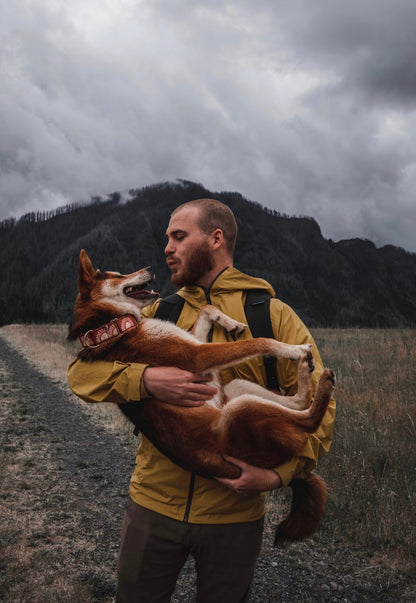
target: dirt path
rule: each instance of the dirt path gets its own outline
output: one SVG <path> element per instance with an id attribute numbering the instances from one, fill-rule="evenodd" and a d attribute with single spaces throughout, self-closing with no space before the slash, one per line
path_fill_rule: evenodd
<path id="1" fill-rule="evenodd" d="M 86 603 L 90 601 L 113 601 L 115 586 L 115 571 L 121 521 L 134 459 L 112 436 L 88 420 L 70 394 L 34 369 L 0 337 L 0 462 L 0 534 L 2 545 L 0 564 L 0 600 L 5 601 L 66 601 Z M 271 549 L 271 531 L 269 527 L 254 580 L 252 602 L 361 601 L 413 601 L 415 593 L 401 583 L 399 574 L 390 572 L 365 553 L 324 541 L 318 537 L 304 543 L 278 549 Z M 188 562 L 178 583 L 174 601 L 186 603 L 194 600 L 194 576 L 192 562 Z"/>

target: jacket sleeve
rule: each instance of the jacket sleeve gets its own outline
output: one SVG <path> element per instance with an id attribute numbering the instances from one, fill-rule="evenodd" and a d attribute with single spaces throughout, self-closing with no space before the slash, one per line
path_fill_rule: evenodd
<path id="1" fill-rule="evenodd" d="M 293 478 L 304 478 L 315 468 L 319 460 L 329 449 L 332 441 L 335 412 L 335 400 L 332 398 L 319 428 L 315 433 L 309 434 L 307 442 L 300 456 L 292 459 L 276 468 L 284 486 L 288 485 Z M 314 390 L 324 367 L 320 355 L 312 336 L 301 320 L 291 308 L 278 300 L 272 300 L 271 307 L 271 315 L 275 338 L 281 341 L 294 344 L 312 343 L 312 350 L 315 366 L 312 378 Z M 297 364 L 285 359 L 278 359 L 278 373 L 279 383 L 286 395 L 293 395 L 297 389 Z"/>
<path id="2" fill-rule="evenodd" d="M 87 402 L 103 402 L 122 403 L 139 400 L 150 397 L 145 390 L 143 383 L 143 373 L 147 365 L 133 363 L 127 364 L 118 361 L 108 362 L 99 360 L 87 361 L 75 359 L 68 368 L 68 381 L 73 393 Z"/>

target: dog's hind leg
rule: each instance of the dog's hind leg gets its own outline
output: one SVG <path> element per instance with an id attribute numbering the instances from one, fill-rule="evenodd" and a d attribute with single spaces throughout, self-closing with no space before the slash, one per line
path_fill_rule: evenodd
<path id="1" fill-rule="evenodd" d="M 302 410 L 306 409 L 310 406 L 312 399 L 312 384 L 310 374 L 308 358 L 306 354 L 299 360 L 298 367 L 298 390 L 296 394 L 292 396 L 287 396 L 270 391 L 258 384 L 250 381 L 240 379 L 236 379 L 232 381 L 224 387 L 224 393 L 229 400 L 245 394 L 251 394 L 264 400 L 264 402 L 272 402 L 291 409 L 298 410 Z"/>
<path id="2" fill-rule="evenodd" d="M 307 438 L 307 432 L 311 433 L 317 430 L 327 409 L 334 389 L 335 377 L 332 371 L 325 369 L 320 377 L 312 404 L 308 409 L 302 410 L 291 409 L 248 393 L 228 402 L 223 408 L 218 425 L 221 448 L 225 453 L 259 467 L 272 468 L 301 453 Z"/>
<path id="3" fill-rule="evenodd" d="M 301 411 L 292 410 L 288 409 L 287 412 L 290 413 L 295 422 L 306 431 L 312 433 L 317 430 L 322 420 L 332 396 L 335 388 L 336 379 L 334 371 L 330 369 L 324 369 L 319 379 L 312 403 L 309 408 Z"/>
<path id="4" fill-rule="evenodd" d="M 272 406 L 281 411 L 283 416 L 291 422 L 295 426 L 305 432 L 312 433 L 317 430 L 323 418 L 334 391 L 336 382 L 335 373 L 329 369 L 324 369 L 319 379 L 312 402 L 308 408 L 303 409 L 287 407 L 279 403 L 273 404 L 268 401 L 258 398 L 257 402 L 263 402 L 264 413 L 266 417 L 268 413 L 266 409 L 267 405 Z M 248 395 L 243 395 L 227 404 L 224 409 L 223 416 L 227 416 L 229 411 L 231 415 L 239 412 L 239 401 L 246 402 L 250 399 Z M 257 418 L 253 416 L 253 422 Z M 260 409 L 258 406 L 258 411 L 260 415 Z M 249 402 L 253 403 L 253 399 Z"/>

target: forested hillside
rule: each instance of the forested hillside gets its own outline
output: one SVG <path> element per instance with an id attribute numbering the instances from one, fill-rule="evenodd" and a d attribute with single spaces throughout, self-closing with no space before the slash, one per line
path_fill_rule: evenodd
<path id="1" fill-rule="evenodd" d="M 163 252 L 166 228 L 170 213 L 179 203 L 200 197 L 215 197 L 228 204 L 235 212 L 239 228 L 239 235 L 236 253 L 236 267 L 255 276 L 260 276 L 270 281 L 279 297 L 291 305 L 309 326 L 414 326 L 416 322 L 416 255 L 392 246 L 377 248 L 370 241 L 357 239 L 335 242 L 323 238 L 319 226 L 312 218 L 284 216 L 245 199 L 238 193 L 208 191 L 200 185 L 185 181 L 165 183 L 130 191 L 127 200 L 115 192 L 106 199 L 94 198 L 89 204 L 73 204 L 54 212 L 27 215 L 18 220 L 8 220 L 0 223 L 1 266 L 0 324 L 15 322 L 69 322 L 76 293 L 78 257 L 81 248 L 85 248 L 96 267 L 128 273 L 150 264 L 154 267 L 157 277 L 154 287 L 164 295 L 172 290 Z"/>

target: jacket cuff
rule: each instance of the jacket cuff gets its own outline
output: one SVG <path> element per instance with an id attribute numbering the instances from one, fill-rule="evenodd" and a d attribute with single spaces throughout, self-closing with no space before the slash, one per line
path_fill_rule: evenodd
<path id="1" fill-rule="evenodd" d="M 139 390 L 140 400 L 147 399 L 151 398 L 150 394 L 147 391 L 144 384 L 144 380 L 143 378 L 144 372 L 148 365 L 146 365 L 142 367 L 142 369 L 139 380 Z"/>
<path id="2" fill-rule="evenodd" d="M 292 480 L 294 476 L 299 470 L 302 464 L 299 458 L 294 458 L 284 463 L 276 468 L 275 467 L 275 471 L 280 477 L 282 482 L 282 486 L 285 487 L 289 485 Z"/>
<path id="3" fill-rule="evenodd" d="M 130 364 L 126 368 L 124 364 L 118 361 L 115 361 L 115 366 L 119 365 L 124 368 L 119 378 L 119 386 L 121 394 L 124 399 L 123 402 L 138 401 L 146 397 L 150 397 L 145 390 L 143 383 L 143 374 L 147 365 L 138 364 L 134 363 Z"/>

